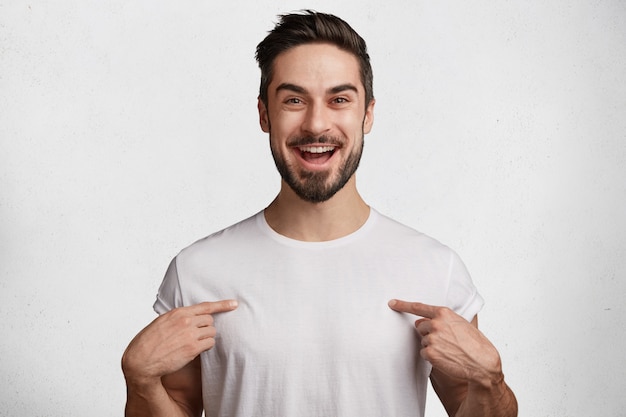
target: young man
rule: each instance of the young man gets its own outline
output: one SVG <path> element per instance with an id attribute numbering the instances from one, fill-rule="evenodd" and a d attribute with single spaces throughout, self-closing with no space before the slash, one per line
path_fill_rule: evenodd
<path id="1" fill-rule="evenodd" d="M 517 416 L 516 398 L 504 382 L 498 350 L 478 331 L 476 315 L 483 303 L 459 258 L 449 248 L 376 212 L 365 203 L 357 192 L 355 174 L 363 148 L 364 135 L 371 130 L 374 116 L 371 69 L 364 41 L 343 20 L 331 15 L 309 12 L 286 15 L 256 50 L 262 74 L 258 107 L 261 129 L 269 134 L 271 151 L 282 178 L 280 193 L 267 208 L 250 218 L 199 241 L 182 251 L 170 264 L 154 307 L 161 315 L 134 338 L 124 354 L 122 364 L 128 387 L 127 416 L 200 416 L 203 410 L 209 416 L 423 416 L 428 377 L 450 416 Z"/>

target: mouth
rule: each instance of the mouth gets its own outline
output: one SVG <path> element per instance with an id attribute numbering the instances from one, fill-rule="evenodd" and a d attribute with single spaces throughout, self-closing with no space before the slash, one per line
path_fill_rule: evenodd
<path id="1" fill-rule="evenodd" d="M 309 145 L 305 146 L 300 146 L 295 148 L 299 151 L 300 158 L 309 164 L 316 165 L 323 165 L 331 159 L 335 152 L 338 146 L 328 145 L 320 145 L 316 146 Z"/>

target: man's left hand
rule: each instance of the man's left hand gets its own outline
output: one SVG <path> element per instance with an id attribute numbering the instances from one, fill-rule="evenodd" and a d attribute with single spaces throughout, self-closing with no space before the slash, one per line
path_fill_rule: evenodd
<path id="1" fill-rule="evenodd" d="M 503 378 L 500 357 L 496 349 L 486 337 L 478 330 L 476 322 L 471 323 L 447 307 L 439 307 L 416 302 L 410 302 L 398 300 L 390 300 L 389 307 L 396 311 L 407 313 L 422 317 L 414 323 L 421 340 L 421 346 L 420 355 L 436 369 L 450 376 L 487 386 L 499 382 Z"/>

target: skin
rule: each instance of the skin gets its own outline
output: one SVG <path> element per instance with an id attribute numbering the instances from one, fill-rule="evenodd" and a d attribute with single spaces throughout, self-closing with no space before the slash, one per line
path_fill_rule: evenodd
<path id="1" fill-rule="evenodd" d="M 201 416 L 203 408 L 202 404 L 201 379 L 199 361 L 199 354 L 214 347 L 217 332 L 213 324 L 213 314 L 224 313 L 237 309 L 237 302 L 233 300 L 223 300 L 216 302 L 207 302 L 175 309 L 158 317 L 138 334 L 128 346 L 122 358 L 122 368 L 127 382 L 127 401 L 125 415 L 130 416 L 176 417 Z"/>
<path id="2" fill-rule="evenodd" d="M 258 102 L 259 121 L 262 130 L 269 134 L 273 157 L 289 172 L 291 185 L 283 178 L 278 195 L 265 211 L 266 220 L 273 229 L 284 236 L 304 241 L 327 241 L 350 234 L 362 226 L 369 216 L 369 208 L 357 191 L 355 175 L 351 175 L 338 191 L 322 201 L 310 201 L 294 190 L 293 185 L 307 187 L 311 177 L 317 178 L 316 188 L 328 189 L 340 180 L 347 161 L 360 154 L 365 134 L 370 132 L 373 124 L 375 100 L 365 103 L 365 93 L 360 80 L 358 60 L 352 55 L 330 44 L 308 44 L 293 48 L 279 55 L 274 62 L 274 76 L 268 87 L 268 103 Z M 212 314 L 236 314 L 233 300 L 208 303 L 173 310 L 159 317 L 138 334 L 126 350 L 122 362 L 128 389 L 126 416 L 200 416 L 202 412 L 201 376 L 198 354 L 215 346 Z M 477 328 L 477 317 L 470 323 L 449 309 L 413 302 L 390 300 L 389 307 L 399 312 L 419 316 L 416 325 L 423 347 L 419 353 L 433 365 L 431 381 L 449 416 L 517 416 L 517 405 L 514 395 L 504 382 L 499 354 L 489 341 Z M 328 145 L 325 138 L 332 138 L 333 154 L 315 160 L 302 157 L 301 138 L 310 138 L 307 145 L 320 146 Z"/>
<path id="3" fill-rule="evenodd" d="M 514 394 L 504 381 L 500 357 L 496 349 L 491 343 L 478 329 L 478 320 L 476 316 L 470 323 L 449 308 L 428 305 L 422 303 L 397 300 L 390 300 L 389 307 L 398 312 L 411 314 L 422 317 L 414 322 L 421 341 L 420 356 L 432 364 L 431 382 L 449 416 L 463 417 L 476 416 L 512 417 L 517 416 L 518 408 Z"/>
<path id="4" fill-rule="evenodd" d="M 268 87 L 268 106 L 259 100 L 258 107 L 260 125 L 263 131 L 270 134 L 270 143 L 274 156 L 283 160 L 297 172 L 326 173 L 328 183 L 335 181 L 340 175 L 340 170 L 352 153 L 360 151 L 363 144 L 363 135 L 370 132 L 373 124 L 375 100 L 365 104 L 365 93 L 360 78 L 358 61 L 353 55 L 329 44 L 308 44 L 293 48 L 279 55 L 274 62 L 274 76 Z M 349 234 L 363 225 L 369 215 L 369 208 L 357 192 L 355 175 L 330 199 L 321 203 L 311 203 L 300 198 L 283 179 L 279 195 L 265 211 L 265 216 L 270 226 L 278 232 L 288 237 L 305 241 L 321 241 L 334 239 Z M 300 156 L 299 150 L 290 145 L 292 138 L 311 136 L 315 138 L 330 136 L 338 139 L 340 143 L 329 160 L 317 165 L 306 163 Z"/>

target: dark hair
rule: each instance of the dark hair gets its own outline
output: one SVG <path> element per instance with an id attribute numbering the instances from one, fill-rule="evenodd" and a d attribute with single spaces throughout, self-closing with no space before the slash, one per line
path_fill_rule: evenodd
<path id="1" fill-rule="evenodd" d="M 261 77 L 259 97 L 267 107 L 268 90 L 273 74 L 273 66 L 275 59 L 279 54 L 297 46 L 310 43 L 329 43 L 355 55 L 359 61 L 361 81 L 365 90 L 365 106 L 369 104 L 373 98 L 373 75 L 366 44 L 363 38 L 343 20 L 333 15 L 307 10 L 298 13 L 279 15 L 279 21 L 264 39 L 257 45 L 255 57 L 261 71 Z"/>

